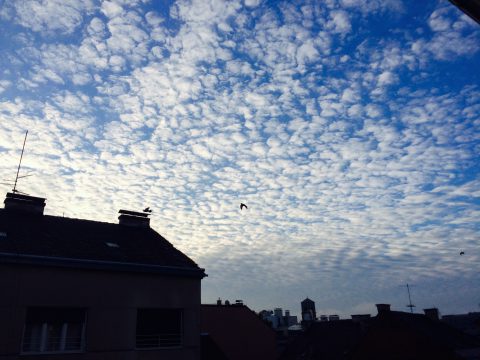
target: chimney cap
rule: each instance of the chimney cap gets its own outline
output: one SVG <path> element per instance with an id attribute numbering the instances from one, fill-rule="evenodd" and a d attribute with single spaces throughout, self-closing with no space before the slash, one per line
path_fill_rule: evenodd
<path id="1" fill-rule="evenodd" d="M 148 213 L 132 211 L 128 210 L 120 209 L 119 212 L 121 214 L 134 216 L 143 217 L 148 217 L 149 214 Z"/>
<path id="2" fill-rule="evenodd" d="M 46 199 L 44 198 L 36 197 L 28 195 L 20 194 L 16 192 L 8 192 L 4 201 L 5 207 L 6 210 L 10 211 L 27 212 L 27 213 L 43 215 L 45 204 Z"/>
<path id="3" fill-rule="evenodd" d="M 44 203 L 46 199 L 44 198 L 32 196 L 31 195 L 21 194 L 17 192 L 8 192 L 6 196 L 6 198 L 13 198 L 28 201 L 35 203 Z"/>
<path id="4" fill-rule="evenodd" d="M 121 209 L 119 212 L 120 214 L 118 218 L 119 220 L 119 224 L 126 226 L 135 227 L 150 228 L 150 218 L 148 218 L 149 213 L 145 213 Z"/>

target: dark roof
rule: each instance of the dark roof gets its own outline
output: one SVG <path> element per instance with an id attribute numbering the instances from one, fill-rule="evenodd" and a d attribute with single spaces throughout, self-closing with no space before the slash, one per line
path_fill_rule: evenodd
<path id="1" fill-rule="evenodd" d="M 87 220 L 25 213 L 0 209 L 0 262 L 62 266 L 80 268 L 97 268 L 115 270 L 166 273 L 199 277 L 205 276 L 204 271 L 194 261 L 178 250 L 169 242 L 154 230 L 148 227 L 132 227 L 116 224 Z"/>
<path id="2" fill-rule="evenodd" d="M 376 317 L 374 320 L 379 327 L 388 327 L 394 324 L 399 328 L 403 328 L 407 330 L 411 330 L 435 340 L 454 348 L 463 348 L 473 346 L 479 346 L 480 344 L 477 340 L 438 320 L 433 320 L 422 314 L 414 314 L 397 311 L 391 311 Z"/>
<path id="3" fill-rule="evenodd" d="M 348 352 L 358 344 L 362 335 L 362 327 L 360 323 L 349 320 L 339 320 L 335 321 L 315 322 L 310 324 L 307 330 L 296 337 L 287 347 L 280 359 L 284 360 L 309 359 L 322 359 L 335 360 L 346 359 Z"/>
<path id="4" fill-rule="evenodd" d="M 392 359 L 424 359 L 428 358 L 443 359 L 459 359 L 457 352 L 466 349 L 477 349 L 480 345 L 479 341 L 438 320 L 434 320 L 422 314 L 414 314 L 396 311 L 388 311 L 379 314 L 369 322 L 367 331 L 359 346 L 354 352 L 354 359 L 383 359 L 387 356 Z"/>
<path id="5" fill-rule="evenodd" d="M 473 337 L 463 333 L 438 320 L 433 320 L 422 314 L 415 314 L 393 311 L 380 312 L 375 318 L 365 318 L 358 321 L 344 320 L 311 323 L 310 327 L 302 334 L 296 337 L 280 359 L 285 360 L 301 359 L 305 360 L 312 359 L 334 360 L 347 359 L 353 360 L 400 359 L 439 359 L 450 360 L 462 358 L 459 354 L 470 351 L 476 352 L 479 348 L 480 342 Z"/>
<path id="6" fill-rule="evenodd" d="M 451 3 L 455 5 L 466 14 L 475 21 L 480 24 L 480 0 L 450 0 Z"/>
<path id="7" fill-rule="evenodd" d="M 245 305 L 201 305 L 201 333 L 209 335 L 211 339 L 226 356 L 229 360 L 272 360 L 277 359 L 275 344 L 275 332 L 261 320 L 259 316 Z"/>
<path id="8" fill-rule="evenodd" d="M 467 314 L 446 315 L 442 317 L 442 321 L 448 324 L 453 327 L 471 335 L 476 336 L 480 339 L 480 312 L 471 312 Z"/>
<path id="9" fill-rule="evenodd" d="M 201 333 L 201 360 L 229 360 L 228 358 L 221 349 L 218 345 L 211 337 L 208 333 Z"/>

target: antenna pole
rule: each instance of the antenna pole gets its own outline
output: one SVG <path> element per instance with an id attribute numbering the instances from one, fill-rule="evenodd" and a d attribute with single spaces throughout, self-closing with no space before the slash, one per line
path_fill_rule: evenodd
<path id="1" fill-rule="evenodd" d="M 15 180 L 14 187 L 12 191 L 14 194 L 17 190 L 16 189 L 16 185 L 19 177 L 19 173 L 23 156 L 25 146 L 28 133 L 28 131 L 27 129 L 25 136 L 23 145 L 20 159 L 19 163 Z"/>
<path id="2" fill-rule="evenodd" d="M 410 291 L 408 283 L 406 285 L 408 293 L 409 300 L 409 304 L 406 306 L 410 308 L 411 313 L 413 313 L 413 308 L 416 306 L 412 304 Z"/>

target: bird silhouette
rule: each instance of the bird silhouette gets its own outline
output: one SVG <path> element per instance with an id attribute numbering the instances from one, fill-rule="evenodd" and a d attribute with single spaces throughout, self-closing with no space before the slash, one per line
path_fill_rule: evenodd
<path id="1" fill-rule="evenodd" d="M 240 210 L 244 210 L 242 209 L 244 208 L 248 209 L 247 205 L 246 205 L 243 203 L 241 203 L 240 206 Z"/>
<path id="2" fill-rule="evenodd" d="M 153 211 L 148 207 L 144 209 L 143 212 L 150 213 Z"/>
<path id="3" fill-rule="evenodd" d="M 462 252 L 461 250 L 460 255 L 464 255 L 465 254 L 463 250 Z"/>

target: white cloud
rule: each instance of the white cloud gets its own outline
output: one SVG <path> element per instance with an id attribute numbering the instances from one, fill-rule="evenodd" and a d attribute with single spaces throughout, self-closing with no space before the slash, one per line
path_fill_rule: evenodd
<path id="1" fill-rule="evenodd" d="M 146 21 L 147 19 L 148 24 L 155 28 L 162 24 L 164 22 L 164 18 L 157 13 L 152 11 L 149 11 L 145 16 Z"/>
<path id="2" fill-rule="evenodd" d="M 397 76 L 396 78 L 395 74 L 390 71 L 383 71 L 378 77 L 378 85 L 380 86 L 384 86 L 394 84 L 397 80 Z"/>
<path id="3" fill-rule="evenodd" d="M 440 282 L 440 278 L 452 279 L 458 246 L 474 252 L 479 210 L 473 198 L 479 192 L 478 181 L 470 176 L 477 163 L 480 93 L 462 77 L 450 90 L 446 72 L 437 75 L 435 46 L 440 39 L 474 39 L 470 25 L 448 12 L 434 13 L 427 23 L 413 23 L 425 29 L 422 33 L 401 27 L 401 14 L 390 13 L 400 2 L 346 0 L 304 3 L 280 2 L 276 8 L 261 2 L 178 1 L 169 9 L 125 1 L 104 3 L 102 9 L 84 11 L 72 42 L 66 37 L 55 40 L 27 35 L 13 44 L 17 51 L 6 50 L 10 73 L 2 73 L 3 98 L 0 107 L 0 168 L 6 172 L 15 167 L 18 147 L 11 139 L 21 139 L 25 128 L 32 130 L 25 166 L 38 172 L 35 182 L 22 183 L 29 192 L 48 197 L 47 212 L 115 222 L 117 208 L 141 209 L 149 202 L 155 210 L 151 224 L 210 273 L 202 288 L 205 299 L 242 296 L 256 311 L 261 304 L 296 307 L 303 289 L 310 288 L 320 308 L 343 311 L 377 301 L 384 295 L 398 298 L 390 284 L 404 280 Z M 361 25 L 377 16 L 389 16 L 392 32 L 381 34 Z M 478 268 L 464 269 L 465 278 L 477 279 Z M 248 211 L 239 212 L 239 201 L 249 204 Z M 351 24 L 360 24 L 361 39 Z M 274 304 L 281 297 L 287 304 Z"/>
<path id="4" fill-rule="evenodd" d="M 428 20 L 428 24 L 433 33 L 432 38 L 420 39 L 413 42 L 411 46 L 412 51 L 418 56 L 423 57 L 427 54 L 434 57 L 435 59 L 451 61 L 460 56 L 470 56 L 479 51 L 479 36 L 474 30 L 476 24 L 472 24 L 465 16 L 455 10 L 454 6 L 449 5 L 440 7 L 432 12 Z"/>
<path id="5" fill-rule="evenodd" d="M 428 20 L 428 23 L 430 27 L 433 31 L 443 31 L 450 30 L 450 29 L 452 25 L 452 21 L 449 17 L 445 16 L 449 13 L 449 11 L 447 7 L 443 7 L 434 11 L 430 16 Z"/>
<path id="6" fill-rule="evenodd" d="M 402 0 L 340 0 L 340 4 L 345 7 L 348 8 L 358 9 L 359 10 L 366 14 L 366 13 L 382 11 L 395 12 L 393 13 L 403 12 L 404 8 Z"/>
<path id="7" fill-rule="evenodd" d="M 12 83 L 10 81 L 6 80 L 0 80 L 0 94 L 6 90 L 6 89 L 10 87 Z"/>
<path id="8" fill-rule="evenodd" d="M 349 20 L 348 13 L 345 11 L 332 11 L 330 14 L 331 20 L 328 25 L 332 28 L 333 31 L 337 33 L 346 34 L 350 32 L 351 30 L 351 25 Z"/>
<path id="9" fill-rule="evenodd" d="M 122 6 L 117 3 L 113 1 L 104 1 L 101 6 L 101 10 L 103 14 L 109 18 L 113 18 L 119 15 L 123 12 L 123 10 Z"/>
<path id="10" fill-rule="evenodd" d="M 245 6 L 250 7 L 255 7 L 259 5 L 261 1 L 262 0 L 246 0 L 244 1 L 245 5 Z"/>
<path id="11" fill-rule="evenodd" d="M 89 0 L 80 2 L 73 0 L 20 0 L 15 2 L 13 6 L 16 13 L 16 21 L 21 25 L 37 32 L 46 32 L 48 33 L 57 31 L 68 34 L 72 32 L 81 25 L 85 14 L 91 12 L 95 7 L 94 2 Z"/>
<path id="12" fill-rule="evenodd" d="M 96 17 L 90 21 L 90 23 L 87 28 L 87 31 L 91 36 L 100 38 L 100 39 L 104 38 L 106 33 L 105 34 L 106 28 L 104 23 L 100 18 Z"/>

